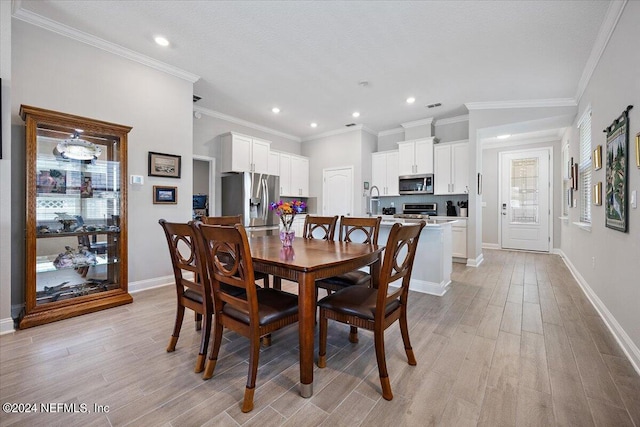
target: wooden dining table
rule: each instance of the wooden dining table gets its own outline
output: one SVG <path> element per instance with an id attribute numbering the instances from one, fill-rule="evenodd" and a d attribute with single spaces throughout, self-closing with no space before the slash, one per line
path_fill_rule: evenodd
<path id="1" fill-rule="evenodd" d="M 377 286 L 381 265 L 381 254 L 385 246 L 299 238 L 295 238 L 292 247 L 284 249 L 278 235 L 273 236 L 255 237 L 249 240 L 254 270 L 272 275 L 276 278 L 284 278 L 298 283 L 299 325 L 300 371 L 300 394 L 304 397 L 312 397 L 313 391 L 314 334 L 316 310 L 316 280 L 343 274 L 370 265 L 373 285 Z"/>

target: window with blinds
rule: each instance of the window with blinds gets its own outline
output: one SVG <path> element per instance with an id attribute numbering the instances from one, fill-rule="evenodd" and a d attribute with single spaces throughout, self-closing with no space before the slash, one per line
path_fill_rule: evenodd
<path id="1" fill-rule="evenodd" d="M 591 150 L 591 109 L 584 114 L 578 125 L 579 129 L 580 143 L 579 178 L 579 191 L 581 203 L 580 222 L 591 223 L 591 211 L 592 173 Z"/>

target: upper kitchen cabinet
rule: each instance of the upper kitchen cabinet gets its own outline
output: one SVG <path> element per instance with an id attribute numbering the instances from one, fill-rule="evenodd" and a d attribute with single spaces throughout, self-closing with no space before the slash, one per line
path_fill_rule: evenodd
<path id="1" fill-rule="evenodd" d="M 249 136 L 231 132 L 221 136 L 221 165 L 223 173 L 230 172 L 252 172 L 268 174 L 269 172 L 270 142 Z"/>
<path id="2" fill-rule="evenodd" d="M 25 306 L 19 322 L 21 329 L 133 302 L 128 293 L 127 240 L 127 137 L 131 127 L 23 105 L 19 112 L 26 124 L 26 219 Z"/>
<path id="3" fill-rule="evenodd" d="M 385 152 L 372 153 L 372 185 L 377 187 L 381 196 L 399 196 L 398 165 L 398 151 L 389 151 Z"/>
<path id="4" fill-rule="evenodd" d="M 268 173 L 269 175 L 280 176 L 280 153 L 275 151 L 270 151 L 269 156 L 269 169 Z"/>
<path id="5" fill-rule="evenodd" d="M 433 173 L 434 158 L 433 155 L 434 137 L 425 138 L 411 141 L 399 142 L 398 145 L 399 148 L 398 153 L 399 157 L 398 166 L 398 172 L 400 176 L 419 174 L 428 174 Z"/>
<path id="6" fill-rule="evenodd" d="M 468 166 L 468 140 L 453 143 L 443 144 L 437 144 L 434 148 L 434 194 L 438 195 L 459 194 L 467 194 L 469 191 Z"/>
<path id="7" fill-rule="evenodd" d="M 288 197 L 309 197 L 309 159 L 305 157 L 290 154 L 280 153 L 280 159 L 279 163 L 280 169 L 280 195 Z"/>

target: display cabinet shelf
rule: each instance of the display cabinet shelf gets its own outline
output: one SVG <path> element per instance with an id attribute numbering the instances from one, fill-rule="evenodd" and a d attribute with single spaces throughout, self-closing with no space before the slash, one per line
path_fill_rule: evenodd
<path id="1" fill-rule="evenodd" d="M 127 283 L 127 137 L 130 127 L 23 105 L 20 113 L 26 125 L 26 253 L 25 308 L 19 320 L 19 328 L 25 328 L 132 302 Z"/>

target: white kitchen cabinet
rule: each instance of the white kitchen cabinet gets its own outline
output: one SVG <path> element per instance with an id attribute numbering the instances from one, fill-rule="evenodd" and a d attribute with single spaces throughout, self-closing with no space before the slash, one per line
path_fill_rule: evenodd
<path id="1" fill-rule="evenodd" d="M 467 259 L 467 220 L 456 220 L 458 221 L 452 224 L 452 257 L 462 258 Z"/>
<path id="2" fill-rule="evenodd" d="M 434 195 L 465 194 L 469 193 L 468 166 L 468 142 L 464 141 L 447 144 L 439 144 L 434 147 Z"/>
<path id="3" fill-rule="evenodd" d="M 433 151 L 434 141 L 434 137 L 430 137 L 416 140 L 400 142 L 398 144 L 399 161 L 398 162 L 399 168 L 398 172 L 400 176 L 420 174 L 428 174 L 433 173 L 434 163 Z"/>
<path id="4" fill-rule="evenodd" d="M 292 224 L 292 228 L 295 232 L 295 236 L 299 238 L 303 236 L 304 225 L 306 217 L 306 214 L 300 214 L 295 216 Z"/>
<path id="5" fill-rule="evenodd" d="M 269 166 L 270 142 L 265 140 L 231 132 L 221 136 L 221 159 L 222 167 L 221 172 L 253 172 L 269 174 Z"/>
<path id="6" fill-rule="evenodd" d="M 309 197 L 309 159 L 305 157 L 290 154 L 280 153 L 279 159 L 280 187 L 280 195 L 287 197 Z"/>
<path id="7" fill-rule="evenodd" d="M 280 158 L 280 153 L 275 151 L 270 151 L 269 156 L 269 165 L 268 163 L 269 171 L 269 175 L 279 176 L 280 174 L 280 164 L 279 166 Z"/>
<path id="8" fill-rule="evenodd" d="M 399 196 L 398 177 L 398 151 L 388 151 L 386 152 L 372 153 L 372 186 L 376 186 L 379 190 L 381 196 Z"/>

